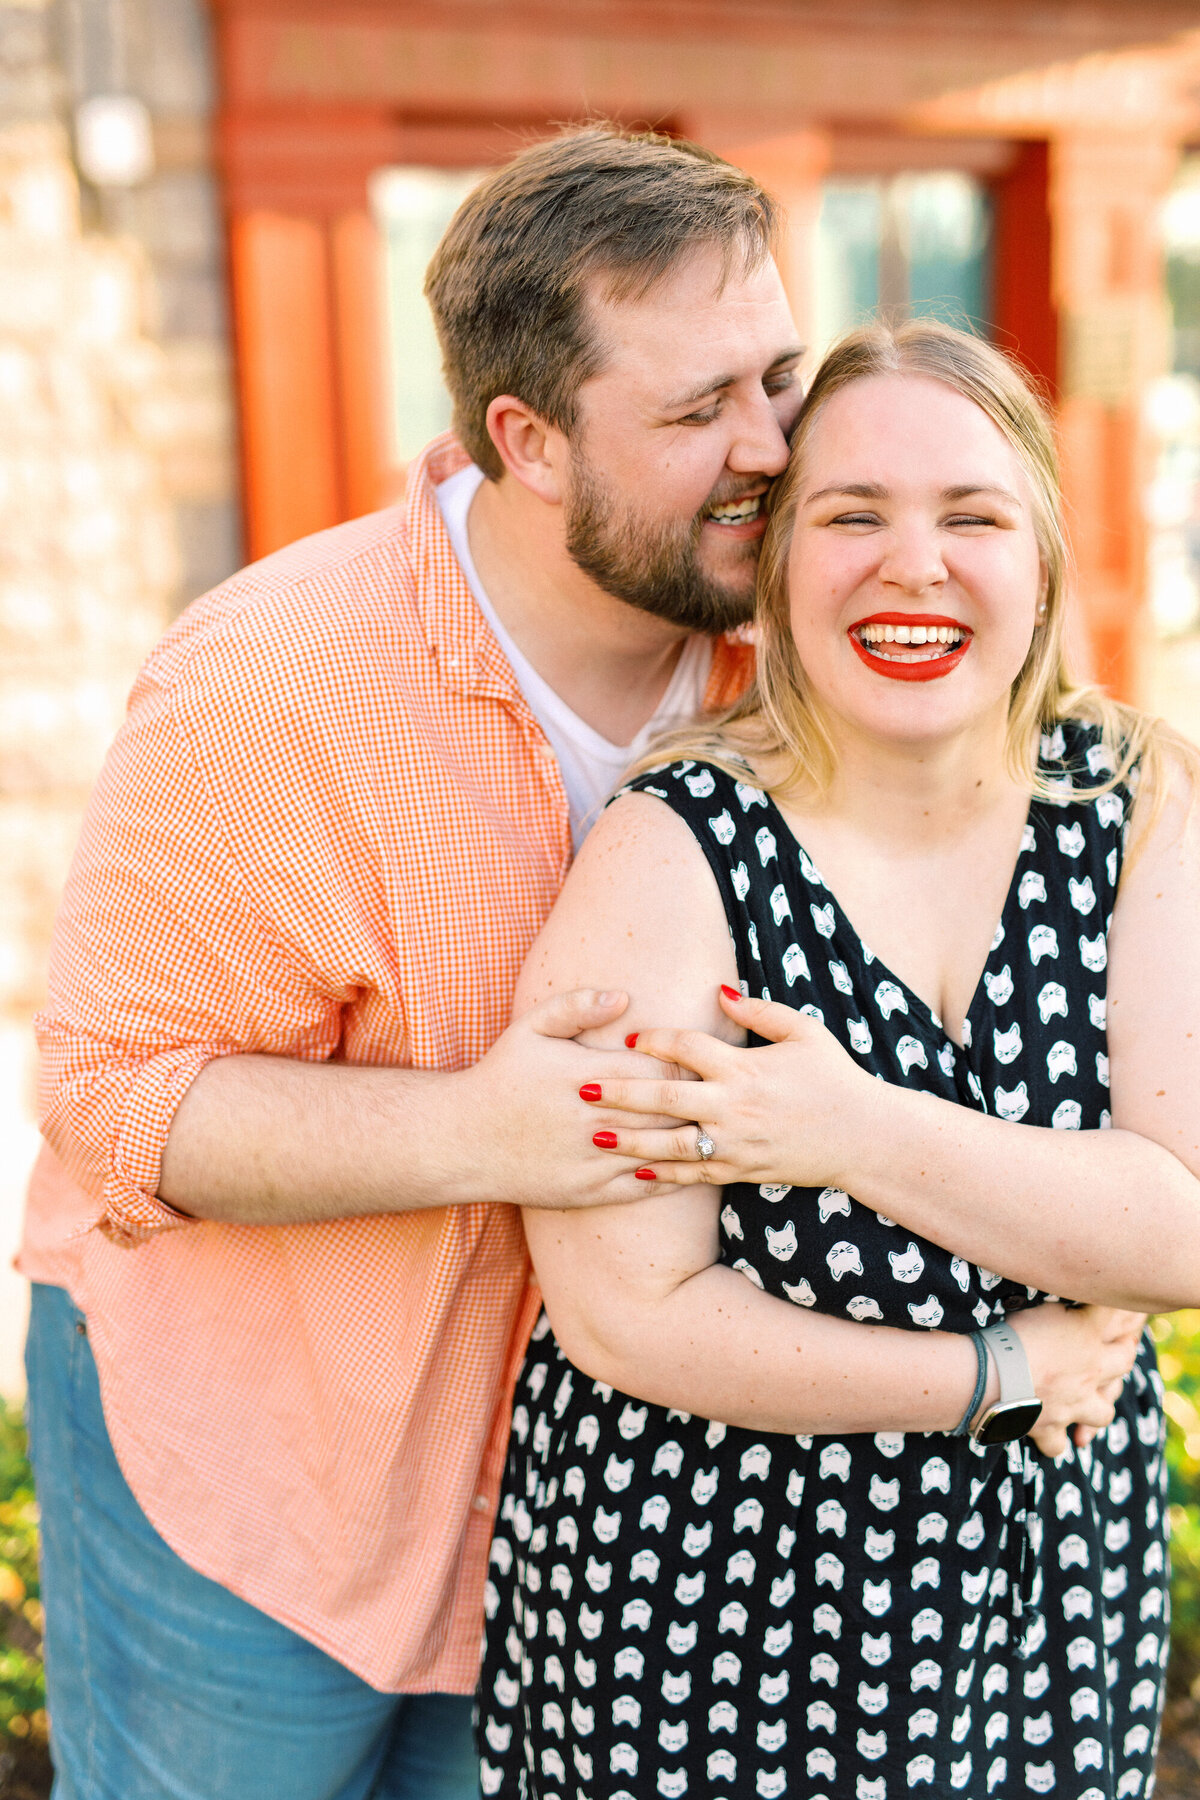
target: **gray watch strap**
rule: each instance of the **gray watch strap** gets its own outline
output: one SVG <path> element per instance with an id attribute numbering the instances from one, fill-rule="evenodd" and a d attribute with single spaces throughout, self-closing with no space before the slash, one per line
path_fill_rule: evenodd
<path id="1" fill-rule="evenodd" d="M 1037 1399 L 1027 1358 L 1019 1337 L 1007 1322 L 997 1322 L 985 1328 L 980 1334 L 986 1343 L 996 1365 L 1000 1385 L 999 1404 L 1004 1405 Z"/>

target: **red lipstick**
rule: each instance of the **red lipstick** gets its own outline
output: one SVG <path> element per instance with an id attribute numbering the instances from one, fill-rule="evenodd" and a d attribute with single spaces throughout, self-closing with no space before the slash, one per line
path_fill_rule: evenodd
<path id="1" fill-rule="evenodd" d="M 957 620 L 943 615 L 886 612 L 870 615 L 855 622 L 847 633 L 851 645 L 862 662 L 873 671 L 892 680 L 925 682 L 942 678 L 958 666 L 970 647 L 972 633 Z M 861 628 L 870 625 L 936 628 L 947 627 L 963 633 L 962 641 L 953 647 L 946 646 L 944 653 L 932 655 L 915 661 L 904 661 L 878 654 L 861 642 L 857 634 Z"/>

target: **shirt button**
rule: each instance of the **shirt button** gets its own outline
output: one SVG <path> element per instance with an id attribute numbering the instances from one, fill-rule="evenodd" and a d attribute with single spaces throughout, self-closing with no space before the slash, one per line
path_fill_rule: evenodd
<path id="1" fill-rule="evenodd" d="M 489 1501 L 487 1495 L 479 1494 L 474 1497 L 472 1504 L 472 1508 L 480 1513 L 489 1510 Z"/>

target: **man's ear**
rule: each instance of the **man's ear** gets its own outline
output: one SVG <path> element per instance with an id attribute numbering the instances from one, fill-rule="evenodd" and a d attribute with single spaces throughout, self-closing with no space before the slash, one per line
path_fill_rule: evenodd
<path id="1" fill-rule="evenodd" d="M 567 452 L 566 439 L 561 431 L 550 425 L 523 402 L 511 395 L 502 395 L 491 400 L 486 413 L 487 430 L 507 472 L 526 489 L 547 504 L 558 505 L 563 501 Z"/>

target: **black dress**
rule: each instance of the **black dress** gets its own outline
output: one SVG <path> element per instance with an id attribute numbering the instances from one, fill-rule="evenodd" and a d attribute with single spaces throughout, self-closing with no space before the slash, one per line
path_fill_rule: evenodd
<path id="1" fill-rule="evenodd" d="M 480 1719 L 483 1794 L 517 1800 L 645 1800 L 658 1795 L 724 1800 L 896 1800 L 907 1795 L 988 1800 L 1053 1793 L 1055 1800 L 1121 1800 L 1150 1793 L 1167 1646 L 1162 1390 L 1148 1336 L 1110 1427 L 1088 1448 L 1048 1461 L 1028 1440 L 987 1450 L 943 1434 L 770 1436 L 647 1405 L 586 1378 L 567 1361 L 542 1318 L 518 1384 L 505 1485 L 493 1549 Z M 1121 860 L 1128 793 L 1073 800 L 1069 769 L 1092 781 L 1106 754 L 1091 729 L 1069 724 L 1042 741 L 1042 767 L 1060 782 L 1060 799 L 1032 803 L 1011 887 L 959 1048 L 925 1004 L 870 953 L 765 794 L 710 766 L 683 762 L 632 784 L 665 800 L 693 830 L 720 883 L 744 989 L 816 1013 L 873 1073 L 1008 1120 L 1072 1130 L 1107 1126 L 1106 941 Z M 968 1331 L 1047 1297 L 950 1254 L 839 1191 L 740 1185 L 725 1190 L 721 1255 L 758 1286 L 797 1305 L 904 1328 Z"/>

